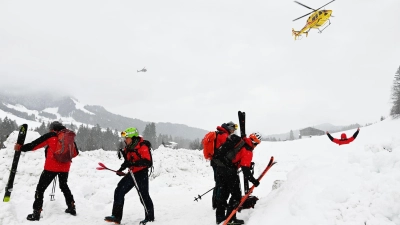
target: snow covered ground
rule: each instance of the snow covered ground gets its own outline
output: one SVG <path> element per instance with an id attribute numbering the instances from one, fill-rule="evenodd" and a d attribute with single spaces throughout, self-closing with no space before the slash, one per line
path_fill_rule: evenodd
<path id="1" fill-rule="evenodd" d="M 326 135 L 307 139 L 283 142 L 263 142 L 255 151 L 256 175 L 260 174 L 268 162 L 271 155 L 278 163 L 267 173 L 254 193 L 260 199 L 254 209 L 244 210 L 237 216 L 249 225 L 267 224 L 298 225 L 389 225 L 400 224 L 400 120 L 388 119 L 367 127 L 362 127 L 356 140 L 349 145 L 339 146 L 331 142 Z M 115 152 L 99 150 L 81 153 L 73 162 L 70 173 L 69 184 L 75 198 L 78 215 L 76 217 L 63 213 L 66 208 L 63 195 L 57 186 L 55 200 L 50 202 L 51 184 L 45 194 L 43 217 L 39 222 L 26 221 L 27 214 L 31 213 L 35 189 L 44 163 L 44 150 L 38 150 L 34 152 L 22 153 L 10 203 L 0 203 L 0 224 L 42 224 L 46 225 L 63 224 L 85 224 L 90 225 L 109 224 L 102 219 L 111 214 L 114 190 L 120 178 L 110 171 L 100 171 L 95 169 L 98 162 L 103 162 L 107 167 L 118 169 L 122 161 L 118 160 Z M 155 225 L 200 225 L 215 224 L 215 213 L 211 206 L 211 193 L 206 194 L 198 203 L 193 198 L 213 187 L 212 170 L 207 162 L 203 159 L 202 152 L 182 149 L 174 150 L 161 147 L 153 152 L 155 170 L 151 177 L 150 186 L 150 193 L 155 206 Z M 16 133 L 13 133 L 5 144 L 8 148 L 0 150 L 0 196 L 3 197 L 14 152 L 12 148 L 16 140 Z M 144 217 L 143 208 L 139 201 L 136 191 L 132 191 L 126 195 L 123 224 L 138 224 Z M 285 180 L 280 188 L 272 191 L 272 185 L 275 180 Z M 28 132 L 27 143 L 40 136 L 34 132 Z M 349 137 L 355 130 L 345 132 Z M 341 133 L 335 133 L 331 135 L 338 138 Z"/>

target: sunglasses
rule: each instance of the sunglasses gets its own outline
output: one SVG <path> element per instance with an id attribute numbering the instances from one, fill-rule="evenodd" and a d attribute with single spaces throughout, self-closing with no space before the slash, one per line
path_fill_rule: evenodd
<path id="1" fill-rule="evenodd" d="M 121 137 L 124 138 L 126 138 L 127 133 L 124 131 L 121 132 Z"/>

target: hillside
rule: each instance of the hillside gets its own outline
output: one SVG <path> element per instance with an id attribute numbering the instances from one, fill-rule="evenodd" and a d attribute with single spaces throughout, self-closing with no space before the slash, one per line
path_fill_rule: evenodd
<path id="1" fill-rule="evenodd" d="M 297 225 L 323 224 L 332 225 L 336 224 L 347 225 L 361 224 L 374 225 L 400 225 L 400 206 L 400 177 L 398 172 L 400 168 L 400 120 L 388 119 L 361 129 L 358 138 L 349 145 L 339 146 L 333 143 L 325 136 L 286 142 L 262 142 L 254 151 L 255 173 L 256 177 L 263 170 L 271 155 L 279 162 L 270 170 L 255 190 L 254 195 L 260 198 L 254 209 L 244 210 L 237 217 L 243 219 L 247 225 L 274 224 Z M 153 225 L 194 225 L 215 224 L 215 212 L 211 207 L 211 193 L 206 194 L 199 202 L 193 201 L 194 197 L 204 193 L 214 186 L 212 170 L 208 162 L 203 159 L 202 152 L 182 149 L 174 150 L 161 147 L 153 152 L 154 170 L 150 182 L 150 194 L 154 202 L 156 220 Z M 74 217 L 64 213 L 65 205 L 62 193 L 56 188 L 55 201 L 50 201 L 51 186 L 46 190 L 43 217 L 39 223 L 45 225 L 72 223 L 91 225 L 104 224 L 103 217 L 110 215 L 113 198 L 113 192 L 120 178 L 109 171 L 99 171 L 95 169 L 99 161 L 111 168 L 118 168 L 121 162 L 113 151 L 96 150 L 82 153 L 73 162 L 70 173 L 69 182 L 76 201 L 78 215 Z M 22 154 L 10 203 L 0 203 L 0 225 L 33 224 L 25 219 L 27 214 L 31 213 L 34 191 L 43 167 L 44 158 L 42 150 Z M 143 210 L 135 190 L 131 190 L 126 196 L 123 224 L 137 224 L 143 217 Z M 6 143 L 7 148 L 0 151 L 0 174 L 0 195 L 4 195 L 4 188 L 14 152 L 12 147 L 16 139 L 16 133 L 12 133 Z M 284 181 L 280 188 L 272 190 L 272 183 L 276 180 Z M 27 141 L 31 141 L 39 135 L 29 131 Z"/>
<path id="2" fill-rule="evenodd" d="M 49 97 L 49 95 L 43 94 L 19 95 L 13 95 L 0 93 L 0 118 L 7 116 L 12 119 L 17 121 L 21 120 L 25 123 L 29 123 L 30 128 L 39 127 L 42 121 L 47 122 L 47 121 L 60 120 L 64 123 L 68 124 L 72 123 L 78 126 L 81 124 L 93 126 L 97 124 L 104 128 L 108 127 L 112 129 L 122 130 L 129 126 L 135 126 L 141 133 L 144 129 L 146 125 L 152 121 L 145 121 L 135 118 L 130 118 L 108 112 L 103 106 L 82 104 L 76 99 L 72 97 Z M 165 122 L 155 123 L 157 134 L 171 135 L 173 137 L 180 137 L 192 140 L 198 138 L 202 138 L 207 131 L 182 124 L 176 124 Z"/>

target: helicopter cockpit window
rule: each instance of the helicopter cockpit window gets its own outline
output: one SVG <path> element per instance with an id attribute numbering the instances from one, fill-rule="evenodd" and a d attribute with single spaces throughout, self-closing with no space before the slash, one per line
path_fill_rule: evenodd
<path id="1" fill-rule="evenodd" d="M 319 15 L 323 14 L 321 13 L 323 12 L 319 11 Z"/>

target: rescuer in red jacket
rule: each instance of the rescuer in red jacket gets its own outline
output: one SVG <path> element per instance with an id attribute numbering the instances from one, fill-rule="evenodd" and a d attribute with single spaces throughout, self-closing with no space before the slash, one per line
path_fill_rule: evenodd
<path id="1" fill-rule="evenodd" d="M 342 133 L 341 135 L 341 139 L 337 139 L 332 137 L 328 131 L 326 133 L 330 140 L 335 143 L 339 145 L 348 144 L 355 140 L 355 138 L 356 138 L 358 134 L 360 129 L 358 128 L 356 132 L 354 133 L 352 137 L 348 138 L 347 137 L 345 133 Z"/>
<path id="2" fill-rule="evenodd" d="M 256 131 L 247 137 L 242 138 L 233 134 L 228 139 L 221 147 L 220 151 L 223 152 L 223 148 L 229 145 L 233 138 L 241 140 L 239 143 L 243 143 L 237 147 L 234 148 L 239 150 L 237 151 L 228 147 L 230 153 L 237 152 L 229 162 L 228 162 L 223 159 L 230 159 L 231 156 L 227 157 L 215 156 L 217 166 L 216 173 L 220 184 L 216 193 L 216 201 L 217 205 L 216 210 L 216 223 L 218 224 L 225 220 L 237 206 L 241 201 L 240 179 L 237 172 L 239 168 L 241 168 L 245 177 L 256 186 L 260 184 L 258 180 L 253 177 L 250 168 L 253 156 L 253 151 L 256 146 L 261 143 L 262 135 Z M 244 220 L 237 219 L 235 214 L 231 219 L 228 224 L 244 224 Z M 229 202 L 227 203 L 228 198 L 229 198 Z"/>
<path id="3" fill-rule="evenodd" d="M 135 185 L 139 196 L 140 201 L 144 207 L 145 211 L 145 219 L 138 224 L 144 225 L 148 222 L 154 221 L 154 205 L 149 193 L 149 176 L 148 171 L 152 168 L 151 143 L 140 137 L 137 128 L 131 127 L 120 133 L 125 140 L 126 146 L 123 152 L 125 160 L 121 165 L 121 168 L 115 173 L 118 175 L 123 177 L 118 184 L 114 192 L 114 200 L 113 204 L 112 215 L 105 217 L 105 221 L 120 224 L 123 216 L 123 211 L 125 200 L 125 196 Z M 126 175 L 122 172 L 129 167 L 129 171 Z"/>
<path id="4" fill-rule="evenodd" d="M 35 140 L 30 143 L 22 145 L 16 144 L 14 148 L 17 151 L 27 152 L 28 151 L 34 151 L 39 149 L 45 147 L 45 154 L 46 158 L 43 171 L 38 182 L 35 193 L 35 199 L 33 205 L 33 213 L 27 216 L 27 220 L 34 221 L 40 220 L 40 216 L 42 209 L 43 203 L 44 193 L 47 188 L 56 176 L 58 176 L 59 182 L 59 186 L 64 195 L 67 206 L 68 207 L 64 212 L 76 216 L 76 211 L 74 198 L 68 185 L 68 179 L 71 163 L 72 162 L 59 162 L 54 158 L 53 153 L 56 149 L 57 143 L 58 142 L 57 133 L 58 132 L 66 128 L 59 121 L 55 121 L 50 124 L 49 128 L 49 132 L 41 136 Z M 78 149 L 75 142 L 74 144 L 77 151 Z"/>
<path id="5" fill-rule="evenodd" d="M 220 126 L 217 126 L 217 135 L 215 145 L 215 151 L 219 151 L 218 150 L 224 142 L 225 143 L 229 135 L 233 134 L 237 129 L 238 125 L 232 122 L 224 123 Z M 213 209 L 217 209 L 216 196 L 216 191 L 217 191 L 220 184 L 220 183 L 216 174 L 216 167 L 215 163 L 211 159 L 210 164 L 213 169 L 214 175 L 215 187 L 213 190 L 212 201 L 212 205 Z"/>

